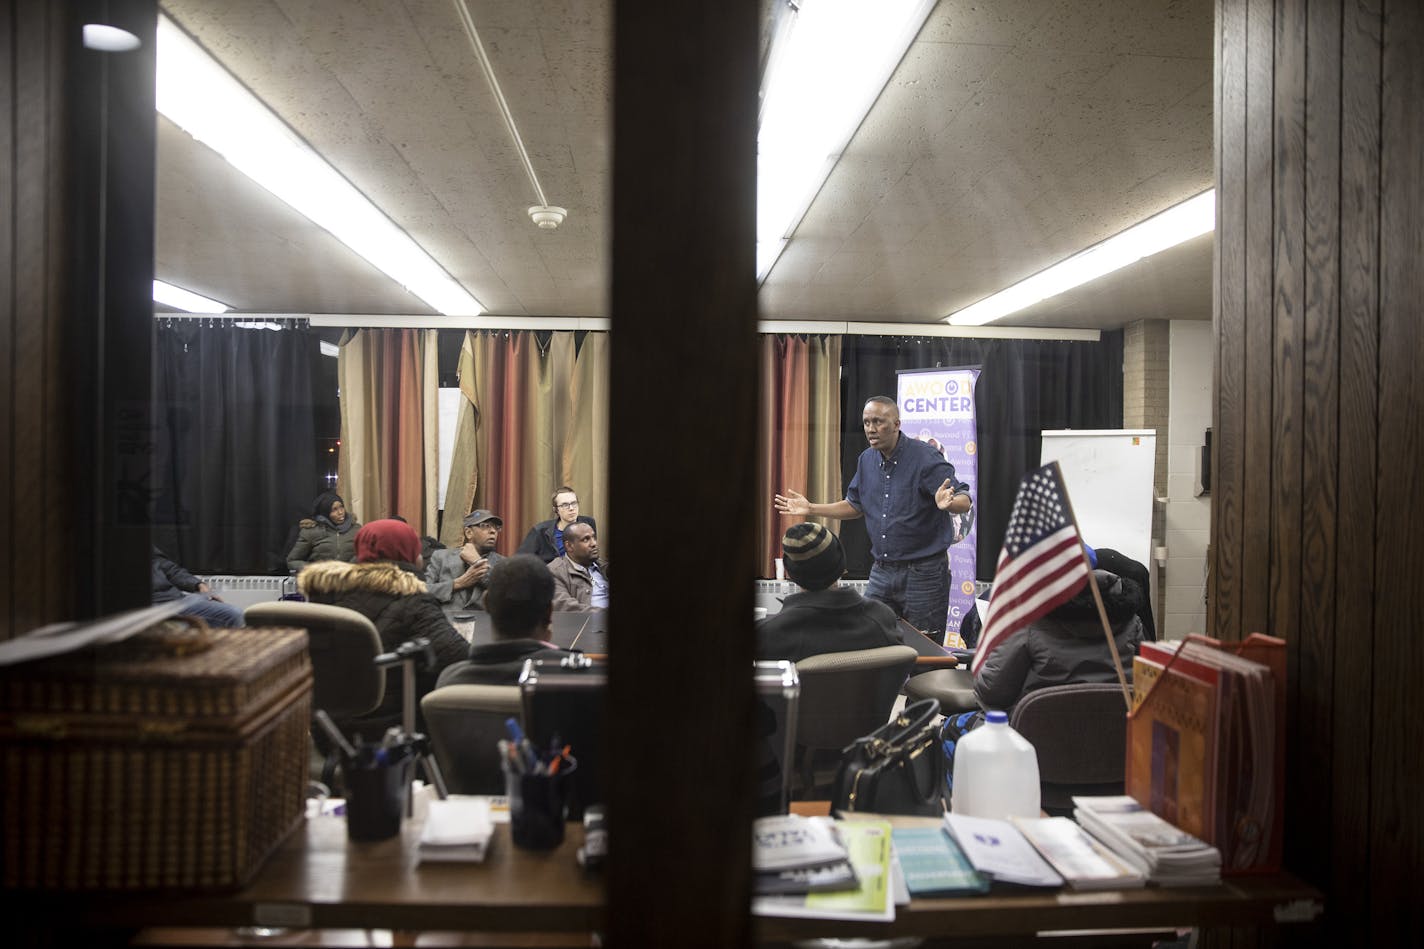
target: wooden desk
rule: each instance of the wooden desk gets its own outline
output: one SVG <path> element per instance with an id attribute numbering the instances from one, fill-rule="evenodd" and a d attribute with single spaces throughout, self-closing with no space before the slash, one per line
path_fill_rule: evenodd
<path id="1" fill-rule="evenodd" d="M 283 926 L 297 928 L 585 932 L 602 926 L 603 882 L 579 869 L 574 856 L 583 839 L 582 825 L 570 822 L 563 846 L 545 853 L 514 848 L 507 823 L 496 826 L 490 855 L 483 864 L 418 863 L 416 849 L 421 825 L 408 820 L 400 837 L 373 843 L 349 843 L 344 818 L 326 817 L 308 821 L 269 859 L 250 886 L 232 893 L 164 895 L 23 894 L 28 913 L 49 913 L 66 925 L 91 928 Z"/>
<path id="2" fill-rule="evenodd" d="M 484 864 L 417 864 L 415 850 L 420 827 L 409 821 L 401 837 L 373 844 L 348 844 L 342 818 L 311 820 L 275 854 L 248 888 L 229 894 L 115 896 L 13 893 L 32 920 L 48 918 L 80 928 L 287 926 L 296 928 L 446 930 L 505 932 L 590 932 L 602 927 L 603 905 L 602 881 L 579 870 L 574 857 L 583 829 L 571 823 L 563 846 L 545 854 L 513 848 L 506 825 L 497 826 L 491 854 Z M 1319 911 L 1322 894 L 1287 875 L 1235 879 L 1216 887 L 1088 892 L 1019 889 L 960 899 L 919 900 L 898 909 L 893 923 L 862 923 L 758 917 L 754 922 L 759 941 L 782 941 L 823 936 L 988 936 L 1062 930 L 1260 925 L 1307 920 Z M 894 818 L 895 823 L 926 818 Z"/>

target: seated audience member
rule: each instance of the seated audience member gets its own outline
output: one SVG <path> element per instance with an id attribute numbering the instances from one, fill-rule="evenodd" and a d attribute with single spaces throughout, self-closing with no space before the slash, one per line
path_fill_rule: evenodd
<path id="1" fill-rule="evenodd" d="M 1109 571 L 1135 584 L 1138 596 L 1136 614 L 1143 624 L 1143 636 L 1146 641 L 1156 641 L 1155 625 L 1150 600 L 1150 575 L 1144 565 L 1115 550 L 1104 548 L 1093 550 L 1089 548 L 1093 565 Z"/>
<path id="2" fill-rule="evenodd" d="M 420 538 L 408 524 L 385 518 L 362 526 L 355 536 L 356 563 L 325 561 L 306 566 L 297 577 L 297 587 L 310 601 L 353 609 L 369 618 L 378 630 L 384 651 L 393 651 L 403 643 L 421 636 L 430 640 L 436 658 L 433 667 L 416 666 L 417 699 L 432 689 L 443 668 L 464 658 L 468 644 L 451 626 L 437 600 L 429 594 L 421 575 Z M 403 670 L 399 664 L 388 667 L 384 700 L 375 710 L 354 720 L 340 723 L 347 732 L 359 732 L 366 740 L 377 741 L 386 727 L 402 723 Z"/>
<path id="3" fill-rule="evenodd" d="M 299 572 L 308 563 L 326 560 L 351 561 L 355 558 L 354 539 L 361 525 L 346 509 L 342 498 L 334 492 L 325 492 L 314 501 L 313 517 L 300 520 L 298 539 L 287 556 L 288 568 L 294 573 Z"/>
<path id="4" fill-rule="evenodd" d="M 1039 619 L 1013 632 L 990 651 L 975 677 L 974 692 L 983 709 L 1009 710 L 1028 692 L 1052 686 L 1079 683 L 1117 683 L 1117 673 L 1091 590 L 1086 585 L 1073 597 Z M 1101 568 L 1091 574 L 1101 596 L 1126 677 L 1131 681 L 1132 661 L 1143 638 L 1143 627 L 1136 613 L 1139 596 L 1135 583 Z M 959 737 L 983 722 L 982 710 L 947 716 L 941 732 L 946 755 L 952 763 L 953 749 Z"/>
<path id="5" fill-rule="evenodd" d="M 555 581 L 554 610 L 564 612 L 608 608 L 608 564 L 597 561 L 599 552 L 596 533 L 592 526 L 579 522 L 571 525 L 564 533 L 565 554 L 547 565 Z"/>
<path id="6" fill-rule="evenodd" d="M 490 615 L 494 638 L 492 643 L 471 646 L 468 660 L 448 666 L 439 677 L 438 686 L 457 684 L 516 685 L 526 659 L 558 660 L 573 654 L 546 641 L 550 633 L 555 582 L 547 566 L 531 555 L 517 555 L 503 560 L 498 570 L 491 574 L 484 602 Z"/>
<path id="7" fill-rule="evenodd" d="M 517 549 L 517 553 L 535 555 L 547 564 L 564 554 L 564 532 L 572 523 L 585 523 L 596 532 L 596 523 L 593 518 L 579 515 L 579 505 L 576 493 L 569 486 L 563 486 L 556 491 L 552 499 L 554 518 L 540 522 L 532 527 Z"/>
<path id="8" fill-rule="evenodd" d="M 1073 598 L 1003 640 L 989 653 L 975 678 L 975 695 L 984 709 L 1012 709 L 1022 696 L 1039 688 L 1074 683 L 1099 682 L 1117 683 L 1117 673 L 1091 590 L 1085 585 Z M 1139 592 L 1133 582 L 1102 569 L 1093 572 L 1126 674 L 1131 675 L 1131 660 L 1143 638 L 1143 627 L 1136 613 Z"/>
<path id="9" fill-rule="evenodd" d="M 210 592 L 209 587 L 184 568 L 164 556 L 162 551 L 155 546 L 152 553 L 152 589 L 151 602 L 155 604 L 184 600 L 184 605 L 178 614 L 199 617 L 214 627 L 231 628 L 244 626 L 243 613 L 237 607 L 222 602 Z"/>
<path id="10" fill-rule="evenodd" d="M 867 599 L 854 589 L 836 586 L 845 569 L 844 551 L 836 535 L 817 523 L 804 522 L 788 528 L 782 539 L 784 569 L 788 578 L 801 589 L 785 598 L 781 611 L 757 624 L 757 659 L 797 661 L 818 654 L 903 644 L 894 610 L 880 601 Z"/>
<path id="11" fill-rule="evenodd" d="M 439 549 L 431 553 L 425 577 L 429 592 L 437 599 L 454 609 L 484 609 L 483 603 L 490 575 L 495 566 L 506 558 L 493 551 L 504 521 L 488 510 L 476 510 L 463 518 L 463 546 L 455 549 Z"/>

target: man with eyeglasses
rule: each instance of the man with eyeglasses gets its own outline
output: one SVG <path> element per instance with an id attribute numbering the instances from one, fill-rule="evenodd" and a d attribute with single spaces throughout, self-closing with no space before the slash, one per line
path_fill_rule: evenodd
<path id="1" fill-rule="evenodd" d="M 555 517 L 535 524 L 520 544 L 517 553 L 537 556 L 547 564 L 565 554 L 564 533 L 573 523 L 588 524 L 596 534 L 597 526 L 594 518 L 580 515 L 578 497 L 570 486 L 562 486 L 552 496 L 552 506 Z"/>
<path id="2" fill-rule="evenodd" d="M 942 644 L 947 617 L 950 586 L 947 550 L 954 540 L 951 515 L 968 511 L 972 504 L 967 485 L 956 479 L 953 466 L 931 446 L 914 438 L 901 438 L 899 409 L 893 398 L 875 395 L 864 404 L 862 423 L 869 447 L 859 456 L 856 472 L 842 501 L 814 504 L 792 489 L 773 498 L 777 512 L 800 517 L 821 516 L 845 520 L 865 517 L 873 561 L 865 597 L 883 601 L 926 636 Z"/>
<path id="3" fill-rule="evenodd" d="M 504 521 L 489 510 L 474 510 L 463 519 L 463 544 L 460 548 L 435 550 L 432 554 L 425 575 L 428 592 L 449 609 L 484 609 L 483 602 L 490 574 L 503 557 L 493 551 Z"/>

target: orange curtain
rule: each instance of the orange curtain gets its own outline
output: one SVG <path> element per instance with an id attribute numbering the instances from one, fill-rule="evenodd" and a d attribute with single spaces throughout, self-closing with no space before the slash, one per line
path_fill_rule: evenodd
<path id="1" fill-rule="evenodd" d="M 435 532 L 439 443 L 436 434 L 438 367 L 435 330 L 368 329 L 351 334 L 341 345 L 338 372 L 340 389 L 342 445 L 338 471 L 338 489 L 357 518 L 363 522 L 396 515 L 406 518 L 422 535 Z"/>
<path id="2" fill-rule="evenodd" d="M 607 334 L 589 333 L 575 353 L 574 332 L 467 332 L 460 360 L 460 386 L 468 401 L 459 419 L 441 540 L 448 545 L 458 541 L 460 516 L 470 509 L 483 508 L 497 512 L 506 522 L 496 550 L 512 554 L 532 525 L 553 515 L 549 499 L 558 486 L 569 483 L 578 492 L 582 513 L 598 518 L 601 543 L 606 547 L 607 393 L 608 357 Z"/>
<path id="3" fill-rule="evenodd" d="M 762 577 L 774 577 L 774 561 L 780 554 L 780 537 L 793 520 L 775 515 L 771 496 L 791 488 L 815 502 L 835 501 L 841 497 L 839 467 L 840 421 L 839 377 L 840 337 L 812 337 L 763 335 L 761 353 L 761 412 L 759 440 L 758 564 Z M 833 530 L 838 530 L 838 521 L 816 517 Z"/>

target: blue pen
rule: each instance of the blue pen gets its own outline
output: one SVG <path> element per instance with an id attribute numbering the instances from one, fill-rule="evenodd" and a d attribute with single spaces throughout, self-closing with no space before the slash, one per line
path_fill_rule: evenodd
<path id="1" fill-rule="evenodd" d="M 509 717 L 505 723 L 508 731 L 516 745 L 520 745 L 525 741 L 525 737 L 521 727 L 517 719 L 513 717 Z"/>

